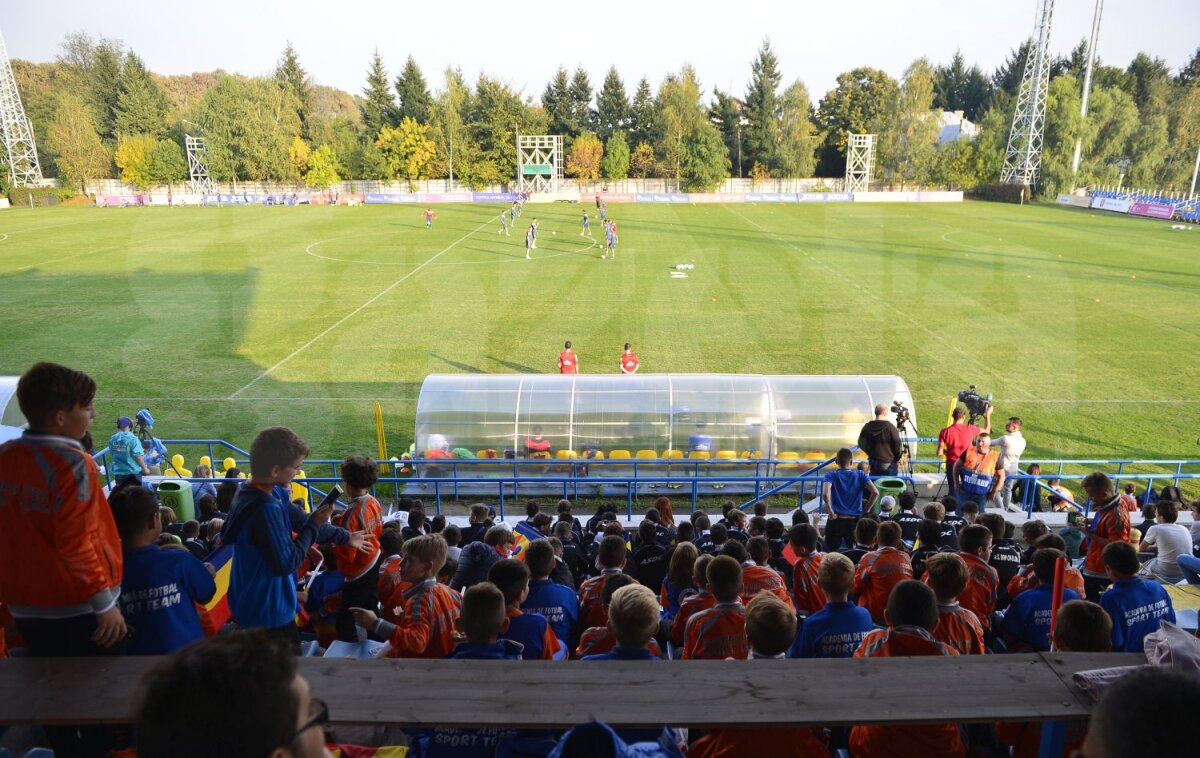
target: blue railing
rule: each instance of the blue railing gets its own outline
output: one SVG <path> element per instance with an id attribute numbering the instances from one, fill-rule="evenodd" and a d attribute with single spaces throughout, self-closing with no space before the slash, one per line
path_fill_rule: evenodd
<path id="1" fill-rule="evenodd" d="M 675 490 L 684 490 L 694 511 L 702 494 L 717 494 L 728 486 L 754 495 L 739 507 L 746 508 L 763 499 L 795 488 L 801 503 L 811 493 L 819 497 L 821 480 L 834 459 L 564 459 L 449 459 L 380 461 L 381 466 L 391 467 L 391 476 L 380 477 L 376 487 L 391 488 L 398 496 L 408 485 L 420 485 L 423 494 L 431 488 L 436 512 L 441 512 L 443 497 L 487 497 L 494 487 L 499 514 L 502 518 L 509 498 L 520 498 L 520 487 L 561 490 L 561 497 L 572 499 L 609 489 L 624 489 L 627 513 L 632 518 L 634 497 L 649 494 L 669 494 Z M 1180 481 L 1200 479 L 1200 460 L 1070 459 L 1052 460 L 1038 459 L 1044 471 L 1040 475 L 1018 474 L 1012 478 L 1034 484 L 1023 488 L 1025 513 L 1031 514 L 1037 490 L 1048 489 L 1047 480 L 1079 481 L 1094 470 L 1104 471 L 1119 484 L 1128 481 L 1143 483 L 1149 489 L 1168 480 L 1176 486 Z M 304 461 L 305 477 L 295 481 L 310 490 L 310 498 L 320 499 L 326 494 L 322 485 L 340 482 L 338 467 L 343 459 L 308 459 Z M 211 460 L 217 460 L 217 452 L 243 466 L 248 462 L 248 452 L 223 440 L 183 439 L 163 441 L 166 445 L 205 449 Z M 912 460 L 915 474 L 937 474 L 943 472 L 943 460 L 934 458 Z M 915 487 L 919 477 L 902 472 L 898 478 Z M 108 467 L 108 449 L 95 453 L 96 460 Z M 1086 499 L 1082 505 L 1063 498 L 1087 513 L 1091 504 Z M 412 467 L 417 476 L 401 476 L 402 467 Z M 221 483 L 225 479 L 190 479 L 195 482 Z M 1066 473 L 1067 468 L 1085 468 L 1086 473 Z M 1144 467 L 1161 469 L 1155 472 L 1129 470 Z M 1197 467 L 1195 472 L 1187 472 L 1184 467 Z"/>

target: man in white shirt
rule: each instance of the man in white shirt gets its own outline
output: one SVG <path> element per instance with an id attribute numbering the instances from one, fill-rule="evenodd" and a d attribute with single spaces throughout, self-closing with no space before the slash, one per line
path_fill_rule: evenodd
<path id="1" fill-rule="evenodd" d="M 1026 441 L 1021 432 L 1022 420 L 1018 417 L 1010 417 L 1005 426 L 1006 434 L 992 440 L 992 446 L 1001 449 L 1000 465 L 1005 472 L 1005 482 L 994 492 L 993 499 L 995 507 L 1019 513 L 1021 508 L 1013 503 L 1012 496 L 1013 488 L 1017 482 L 1016 475 L 1020 474 L 1019 467 L 1021 457 L 1026 447 Z"/>

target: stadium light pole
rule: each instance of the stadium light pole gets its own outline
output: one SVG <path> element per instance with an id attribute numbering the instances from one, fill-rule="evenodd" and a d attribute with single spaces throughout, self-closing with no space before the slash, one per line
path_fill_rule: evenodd
<path id="1" fill-rule="evenodd" d="M 1197 182 L 1197 175 L 1200 174 L 1200 147 L 1198 147 L 1196 160 L 1189 192 L 1189 201 L 1195 198 L 1195 194 Z"/>
<path id="2" fill-rule="evenodd" d="M 1088 55 L 1085 72 L 1081 102 L 1081 118 L 1086 121 L 1091 83 L 1103 5 L 1103 0 L 1096 0 L 1092 29 L 1088 49 Z M 1076 138 L 1071 168 L 1073 177 L 1077 174 L 1081 160 L 1082 136 Z"/>

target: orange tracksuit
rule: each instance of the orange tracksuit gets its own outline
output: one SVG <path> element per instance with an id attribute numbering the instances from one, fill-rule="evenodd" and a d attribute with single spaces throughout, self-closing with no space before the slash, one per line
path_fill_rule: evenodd
<path id="1" fill-rule="evenodd" d="M 933 637 L 962 655 L 977 654 L 981 655 L 985 652 L 983 628 L 975 614 L 955 602 L 947 604 L 938 603 L 939 621 L 933 633 Z"/>
<path id="2" fill-rule="evenodd" d="M 394 612 L 395 607 L 403 607 L 403 592 L 412 586 L 401 578 L 400 567 L 402 559 L 400 555 L 394 555 L 383 560 L 380 564 L 377 596 L 380 602 L 380 617 L 392 623 L 396 623 L 397 616 Z"/>
<path id="3" fill-rule="evenodd" d="M 760 566 L 751 562 L 743 566 L 743 590 L 741 596 L 741 603 L 746 604 L 756 595 L 764 591 L 774 595 L 790 606 L 794 604 L 781 575 L 772 568 L 765 566 Z"/>
<path id="4" fill-rule="evenodd" d="M 96 463 L 77 442 L 65 437 L 26 433 L 19 439 L 0 445 L 0 593 L 13 617 L 58 619 L 106 612 L 117 603 L 123 571 L 123 552 L 111 510 L 103 494 Z"/>
<path id="5" fill-rule="evenodd" d="M 1095 534 L 1110 541 L 1130 541 L 1131 525 L 1129 514 L 1121 505 L 1119 497 L 1114 496 L 1111 500 L 1097 506 L 1091 528 Z M 1107 576 L 1101 555 L 1104 546 L 1095 540 L 1090 539 L 1083 569 L 1085 573 L 1097 576 Z"/>
<path id="6" fill-rule="evenodd" d="M 811 553 L 797 559 L 793 567 L 793 577 L 792 590 L 795 601 L 795 607 L 798 612 L 807 611 L 810 615 L 824 608 L 827 602 L 825 594 L 817 582 L 819 566 L 825 557 L 825 553 Z"/>
<path id="7" fill-rule="evenodd" d="M 369 552 L 364 552 L 350 545 L 334 546 L 333 551 L 338 571 L 348 583 L 361 577 L 374 566 L 380 555 L 379 539 L 382 533 L 381 509 L 376 499 L 367 494 L 351 500 L 348 506 L 338 517 L 336 525 L 351 532 L 367 531 L 366 537 L 371 548 Z"/>
<path id="8" fill-rule="evenodd" d="M 745 631 L 745 610 L 741 604 L 735 601 L 716 604 L 711 608 L 695 614 L 687 621 L 682 659 L 723 660 L 729 658 L 746 659 L 750 653 Z"/>
<path id="9" fill-rule="evenodd" d="M 444 658 L 452 652 L 456 644 L 453 635 L 461 604 L 461 596 L 447 586 L 438 583 L 431 578 L 410 587 L 402 593 L 403 613 L 395 624 L 382 620 L 375 633 L 388 640 L 392 647 L 389 657 L 423 658 L 429 659 Z"/>
<path id="10" fill-rule="evenodd" d="M 858 596 L 858 604 L 866 609 L 876 623 L 885 623 L 884 612 L 891 591 L 899 582 L 912 577 L 911 557 L 906 553 L 893 547 L 882 547 L 865 555 L 860 561 L 856 569 L 853 592 Z"/>
<path id="11" fill-rule="evenodd" d="M 957 726 L 952 723 L 927 725 L 855 726 L 851 728 L 850 743 L 851 753 L 857 758 L 923 758 L 964 755 L 964 747 Z M 879 657 L 958 655 L 955 651 L 935 639 L 922 627 L 900 626 L 869 633 L 853 657 Z"/>
<path id="12" fill-rule="evenodd" d="M 685 633 L 688 620 L 694 615 L 702 611 L 712 608 L 716 602 L 715 597 L 706 590 L 688 598 L 681 604 L 679 612 L 673 620 L 671 632 L 671 643 L 682 650 L 685 640 Z"/>
<path id="13" fill-rule="evenodd" d="M 585 656 L 610 652 L 616 645 L 616 640 L 611 630 L 606 626 L 589 628 L 583 632 L 576 650 L 576 658 L 581 658 Z M 651 638 L 648 643 L 647 647 L 652 655 L 657 658 L 663 658 L 661 650 L 655 639 Z"/>
<path id="14" fill-rule="evenodd" d="M 1014 598 L 1026 590 L 1032 589 L 1040 583 L 1030 569 L 1023 577 L 1019 572 L 1009 581 L 1006 590 L 1010 598 Z M 1077 568 L 1067 567 L 1064 576 L 1064 588 L 1073 590 L 1083 597 L 1085 596 L 1084 581 L 1081 573 Z"/>
<path id="15" fill-rule="evenodd" d="M 968 580 L 965 588 L 958 599 L 960 605 L 974 613 L 985 631 L 989 628 L 991 613 L 995 611 L 998 594 L 999 575 L 995 569 L 973 554 L 959 552 L 960 556 L 966 561 L 968 569 Z"/>
<path id="16" fill-rule="evenodd" d="M 600 575 L 587 579 L 580 587 L 578 593 L 579 599 L 581 624 L 586 628 L 606 625 L 608 620 L 608 614 L 601 600 L 604 579 L 611 574 L 621 573 L 621 569 L 603 569 Z"/>

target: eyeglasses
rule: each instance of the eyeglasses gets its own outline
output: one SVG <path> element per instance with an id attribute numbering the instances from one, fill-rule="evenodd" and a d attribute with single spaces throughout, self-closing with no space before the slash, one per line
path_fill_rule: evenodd
<path id="1" fill-rule="evenodd" d="M 316 698 L 311 698 L 309 710 L 310 714 L 310 718 L 304 725 L 297 729 L 292 738 L 293 742 L 303 733 L 311 728 L 329 723 L 329 707 L 324 701 Z"/>

